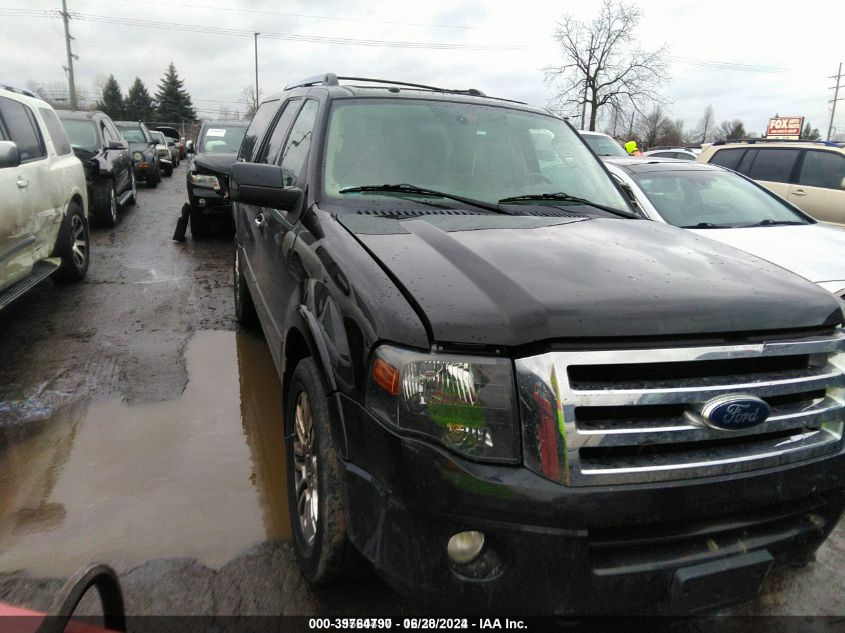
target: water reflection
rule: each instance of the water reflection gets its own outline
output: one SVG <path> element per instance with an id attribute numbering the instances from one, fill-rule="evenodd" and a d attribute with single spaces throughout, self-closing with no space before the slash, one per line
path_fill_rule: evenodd
<path id="1" fill-rule="evenodd" d="M 185 355 L 189 379 L 183 394 L 175 400 L 130 406 L 119 400 L 98 401 L 64 410 L 23 439 L 0 445 L 0 571 L 27 570 L 36 575 L 64 575 L 91 561 L 105 561 L 124 569 L 154 558 L 190 557 L 215 568 L 223 565 L 245 549 L 266 539 L 290 538 L 286 498 L 280 387 L 264 340 L 248 335 L 214 331 L 196 333 L 189 341 Z"/>

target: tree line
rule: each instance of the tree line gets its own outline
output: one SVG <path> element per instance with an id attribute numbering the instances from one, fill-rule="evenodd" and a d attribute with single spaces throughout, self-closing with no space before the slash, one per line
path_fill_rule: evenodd
<path id="1" fill-rule="evenodd" d="M 173 123 L 193 123 L 198 119 L 190 95 L 184 87 L 184 81 L 180 79 L 173 63 L 171 61 L 158 86 L 155 95 L 151 95 L 141 79 L 137 76 L 124 97 L 115 76 L 110 74 L 103 87 L 101 96 L 97 103 L 97 107 L 114 119 L 123 120 L 155 121 Z"/>

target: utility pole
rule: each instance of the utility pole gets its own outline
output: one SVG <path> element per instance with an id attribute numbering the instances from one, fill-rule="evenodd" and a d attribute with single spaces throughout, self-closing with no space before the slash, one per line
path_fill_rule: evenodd
<path id="1" fill-rule="evenodd" d="M 254 34 L 254 43 L 255 65 L 255 84 L 254 107 L 254 111 L 256 111 L 258 107 L 259 101 L 259 95 L 258 72 L 258 59 L 257 38 L 260 33 L 256 32 Z"/>
<path id="2" fill-rule="evenodd" d="M 67 59 L 67 65 L 66 69 L 68 74 L 70 105 L 73 110 L 77 110 L 77 105 L 73 64 L 74 56 L 71 49 L 71 43 L 72 37 L 69 30 L 69 16 L 66 4 L 66 0 L 62 0 L 62 14 L 64 25 Z"/>
<path id="3" fill-rule="evenodd" d="M 830 140 L 832 132 L 837 101 L 839 100 L 838 95 L 840 85 L 840 81 L 842 77 L 842 62 L 840 62 L 838 72 L 836 76 L 830 78 L 835 78 L 836 82 L 834 98 L 832 102 L 831 114 L 828 132 L 827 135 L 826 140 Z"/>

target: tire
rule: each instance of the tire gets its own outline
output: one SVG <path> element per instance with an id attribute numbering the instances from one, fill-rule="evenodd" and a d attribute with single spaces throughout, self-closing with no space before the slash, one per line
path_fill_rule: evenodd
<path id="1" fill-rule="evenodd" d="M 146 178 L 146 186 L 151 189 L 155 189 L 158 185 L 161 179 L 160 173 L 158 176 L 148 175 Z"/>
<path id="2" fill-rule="evenodd" d="M 118 219 L 118 214 L 119 208 L 117 200 L 116 188 L 113 181 L 109 180 L 108 184 L 97 198 L 96 211 L 97 220 L 102 225 L 111 228 L 116 226 Z"/>
<path id="3" fill-rule="evenodd" d="M 167 177 L 171 177 L 173 174 L 173 168 L 172 164 L 170 165 L 166 165 L 164 168 L 164 175 Z"/>
<path id="4" fill-rule="evenodd" d="M 285 408 L 285 436 L 290 439 L 285 442 L 288 498 L 294 548 L 299 568 L 308 581 L 316 585 L 326 585 L 348 576 L 355 557 L 346 532 L 343 487 L 340 465 L 332 438 L 328 401 L 323 381 L 312 358 L 304 358 L 297 366 L 293 374 Z M 302 424 L 295 423 L 299 411 Z"/>
<path id="5" fill-rule="evenodd" d="M 190 225 L 191 233 L 194 238 L 206 238 L 210 233 L 210 223 L 209 218 L 196 210 L 192 209 L 190 213 Z"/>
<path id="6" fill-rule="evenodd" d="M 135 205 L 137 201 L 137 183 L 134 174 L 134 169 L 130 171 L 130 185 L 131 195 L 127 202 L 127 205 Z"/>
<path id="7" fill-rule="evenodd" d="M 61 265 L 53 275 L 56 280 L 63 281 L 78 281 L 84 278 L 88 268 L 90 259 L 90 233 L 87 219 L 83 214 L 82 208 L 76 203 L 72 202 L 63 221 L 54 250 L 54 256 L 61 257 Z"/>
<path id="8" fill-rule="evenodd" d="M 240 260 L 240 250 L 235 239 L 233 262 L 233 284 L 235 308 L 235 315 L 238 322 L 243 326 L 247 328 L 254 328 L 258 323 L 256 309 L 244 276 Z"/>

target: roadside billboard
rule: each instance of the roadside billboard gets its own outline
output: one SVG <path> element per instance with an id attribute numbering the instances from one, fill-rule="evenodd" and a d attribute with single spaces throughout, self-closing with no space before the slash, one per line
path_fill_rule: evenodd
<path id="1" fill-rule="evenodd" d="M 804 117 L 773 117 L 769 121 L 766 138 L 775 138 L 791 140 L 799 140 L 803 125 Z"/>

